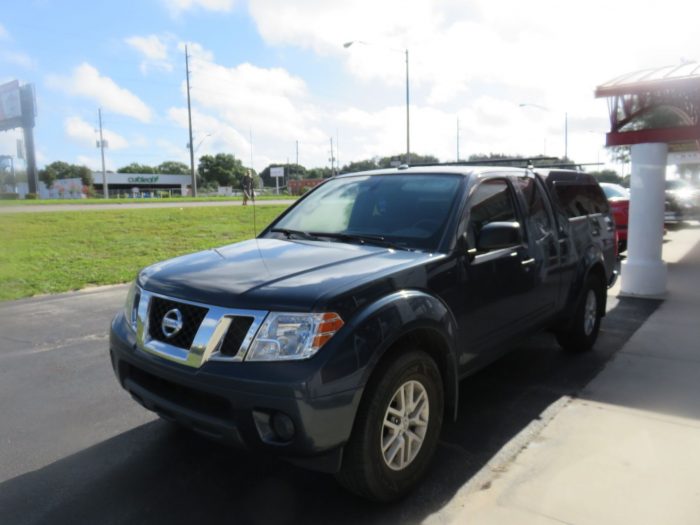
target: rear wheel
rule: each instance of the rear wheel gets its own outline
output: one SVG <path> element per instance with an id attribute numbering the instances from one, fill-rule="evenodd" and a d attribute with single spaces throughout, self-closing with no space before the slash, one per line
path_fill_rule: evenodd
<path id="1" fill-rule="evenodd" d="M 409 349 L 381 370 L 365 391 L 350 440 L 346 446 L 342 467 L 336 478 L 342 485 L 361 496 L 378 501 L 388 501 L 400 498 L 418 483 L 428 467 L 436 447 L 442 423 L 444 400 L 441 376 L 436 364 L 430 356 L 419 350 Z"/>
<path id="2" fill-rule="evenodd" d="M 604 289 L 601 282 L 595 275 L 590 275 L 586 281 L 581 298 L 567 329 L 556 333 L 558 343 L 566 350 L 577 352 L 589 351 L 593 346 L 597 338 L 603 313 L 604 297 Z"/>

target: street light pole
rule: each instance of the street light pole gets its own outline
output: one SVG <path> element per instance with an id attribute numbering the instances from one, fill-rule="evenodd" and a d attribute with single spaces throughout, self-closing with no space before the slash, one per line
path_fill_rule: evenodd
<path id="1" fill-rule="evenodd" d="M 568 161 L 568 112 L 565 112 L 564 131 L 564 145 L 565 149 L 564 154 L 564 158 Z M 550 109 L 544 106 L 538 104 L 530 103 L 520 103 L 518 107 L 534 107 L 548 112 L 552 111 Z"/>
<path id="2" fill-rule="evenodd" d="M 109 192 L 107 180 L 106 176 L 105 161 L 104 151 L 105 147 L 105 142 L 103 136 L 102 119 L 101 108 L 98 108 L 99 130 L 100 141 L 101 159 L 102 170 L 103 190 L 103 198 L 109 198 Z"/>
<path id="3" fill-rule="evenodd" d="M 404 53 L 405 57 L 405 77 L 406 111 L 406 155 L 405 164 L 410 165 L 410 104 L 409 81 L 409 51 L 407 47 L 403 50 L 387 47 L 390 50 Z M 356 43 L 364 45 L 375 45 L 370 43 L 358 40 L 353 41 L 349 41 L 343 44 L 343 48 L 348 48 Z"/>

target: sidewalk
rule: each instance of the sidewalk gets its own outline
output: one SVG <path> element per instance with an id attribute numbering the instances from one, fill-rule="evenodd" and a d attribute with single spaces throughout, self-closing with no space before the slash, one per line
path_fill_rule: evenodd
<path id="1" fill-rule="evenodd" d="M 668 296 L 666 300 L 576 399 L 569 400 L 532 441 L 499 471 L 492 466 L 489 479 L 477 489 L 465 490 L 451 501 L 450 521 L 462 524 L 573 524 L 577 525 L 626 524 L 699 524 L 700 517 L 700 229 L 681 232 L 693 247 L 678 263 L 670 253 Z"/>

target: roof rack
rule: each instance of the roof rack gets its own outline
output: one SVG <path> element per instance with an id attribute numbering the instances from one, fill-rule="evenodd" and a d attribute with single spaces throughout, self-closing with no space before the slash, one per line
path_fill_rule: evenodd
<path id="1" fill-rule="evenodd" d="M 539 156 L 537 157 L 527 157 L 498 159 L 488 159 L 476 161 L 462 161 L 448 162 L 426 163 L 419 163 L 411 164 L 411 167 L 434 166 L 473 166 L 496 165 L 516 165 L 512 167 L 522 167 L 523 163 L 527 167 L 532 166 L 535 161 L 541 162 L 544 161 L 554 161 L 558 160 L 558 157 L 547 157 Z"/>
<path id="2" fill-rule="evenodd" d="M 539 169 L 546 168 L 566 168 L 575 169 L 582 172 L 582 166 L 597 166 L 604 165 L 604 163 L 598 162 L 593 163 L 556 163 L 554 164 L 538 165 L 534 167 Z"/>

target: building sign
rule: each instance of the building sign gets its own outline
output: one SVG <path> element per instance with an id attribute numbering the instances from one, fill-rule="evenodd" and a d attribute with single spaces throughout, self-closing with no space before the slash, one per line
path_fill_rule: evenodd
<path id="1" fill-rule="evenodd" d="M 128 183 L 134 183 L 153 184 L 157 184 L 160 176 L 142 176 L 138 176 L 128 177 Z"/>
<path id="2" fill-rule="evenodd" d="M 185 186 L 191 183 L 191 177 L 188 175 L 164 174 L 145 174 L 123 173 L 106 173 L 108 185 L 122 185 L 130 188 L 139 186 L 146 187 L 156 187 L 160 186 L 165 187 L 176 187 Z M 102 172 L 93 172 L 93 177 L 95 185 L 99 187 L 102 183 Z"/>
<path id="3" fill-rule="evenodd" d="M 21 125 L 22 108 L 21 103 L 19 82 L 15 80 L 6 84 L 0 85 L 0 130 L 11 129 Z"/>

